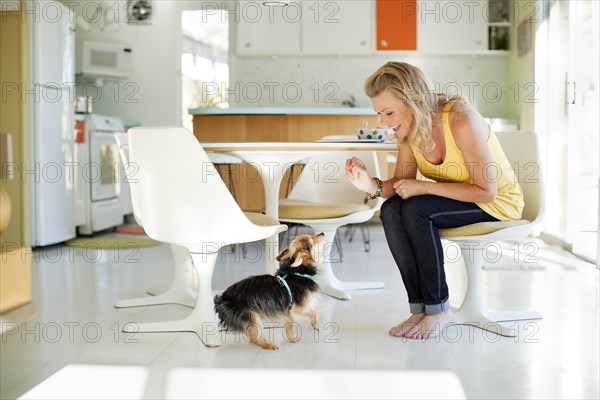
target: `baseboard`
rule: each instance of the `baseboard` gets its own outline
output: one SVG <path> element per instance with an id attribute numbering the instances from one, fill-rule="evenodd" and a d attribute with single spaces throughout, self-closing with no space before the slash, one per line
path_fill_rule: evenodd
<path id="1" fill-rule="evenodd" d="M 36 314 L 36 308 L 35 303 L 31 302 L 12 310 L 0 315 L 0 335 L 10 330 L 19 329 L 17 326 L 24 322 L 33 318 Z"/>
<path id="2" fill-rule="evenodd" d="M 560 247 L 564 250 L 572 253 L 572 244 L 571 244 L 567 242 L 563 239 L 556 236 L 548 233 L 546 232 L 542 232 L 539 236 L 539 238 L 550 245 L 555 245 Z"/>
<path id="3" fill-rule="evenodd" d="M 544 232 L 540 234 L 539 238 L 550 245 L 556 245 L 560 247 L 564 250 L 569 252 L 574 256 L 580 259 L 590 263 L 595 264 L 598 269 L 600 269 L 600 263 L 598 260 L 594 260 L 587 257 L 582 256 L 578 254 L 573 253 L 572 248 L 572 244 L 567 242 L 563 239 L 548 233 Z"/>

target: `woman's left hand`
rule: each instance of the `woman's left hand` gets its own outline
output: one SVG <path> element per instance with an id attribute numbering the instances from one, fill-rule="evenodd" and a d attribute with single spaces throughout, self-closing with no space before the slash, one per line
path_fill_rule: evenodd
<path id="1" fill-rule="evenodd" d="M 411 197 L 426 194 L 426 186 L 430 183 L 414 179 L 400 179 L 393 184 L 393 187 L 396 193 L 403 199 L 407 199 Z"/>

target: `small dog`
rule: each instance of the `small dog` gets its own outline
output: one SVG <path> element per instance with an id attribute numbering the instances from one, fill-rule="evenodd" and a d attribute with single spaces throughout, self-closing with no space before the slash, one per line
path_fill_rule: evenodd
<path id="1" fill-rule="evenodd" d="M 289 246 L 280 253 L 276 258 L 280 265 L 275 275 L 264 275 L 248 277 L 232 285 L 221 294 L 214 297 L 215 310 L 218 315 L 221 327 L 227 331 L 242 332 L 249 338 L 250 342 L 260 346 L 264 349 L 277 350 L 278 346 L 263 339 L 260 335 L 262 318 L 280 318 L 284 320 L 287 337 L 290 342 L 296 342 L 301 339 L 295 333 L 292 314 L 300 314 L 309 316 L 312 329 L 318 329 L 317 313 L 315 309 L 317 301 L 318 285 L 313 279 L 318 272 L 318 265 L 322 262 L 324 242 L 324 233 L 315 236 L 305 235 L 296 237 Z"/>

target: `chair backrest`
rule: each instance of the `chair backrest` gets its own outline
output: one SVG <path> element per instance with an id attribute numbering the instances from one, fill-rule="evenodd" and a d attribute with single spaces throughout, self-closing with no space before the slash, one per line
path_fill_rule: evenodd
<path id="1" fill-rule="evenodd" d="M 114 135 L 116 141 L 119 148 L 119 154 L 120 152 L 121 159 L 124 164 L 129 162 L 129 145 L 128 136 L 126 132 L 116 132 L 112 135 Z"/>
<path id="2" fill-rule="evenodd" d="M 345 174 L 346 160 L 354 156 L 361 159 L 370 173 L 374 177 L 380 177 L 380 173 L 376 153 L 372 151 L 363 152 L 359 151 L 334 151 L 329 153 L 317 154 L 309 158 L 297 182 L 287 198 L 292 199 L 331 204 L 362 204 L 365 197 L 365 192 L 358 190 L 348 180 Z M 378 197 L 377 201 L 372 201 L 367 204 L 373 208 L 378 209 L 381 205 L 382 199 Z"/>
<path id="3" fill-rule="evenodd" d="M 120 158 L 124 169 L 126 174 L 130 170 L 129 165 L 129 147 L 128 136 L 126 132 L 116 132 L 113 134 L 119 149 Z M 143 226 L 142 220 L 138 210 L 137 211 L 134 204 L 132 204 L 134 217 L 138 225 Z M 125 179 L 121 179 L 121 182 L 129 186 L 128 176 L 124 176 Z"/>
<path id="4" fill-rule="evenodd" d="M 534 222 L 538 222 L 544 217 L 545 211 L 545 197 L 543 177 L 541 166 L 541 158 L 538 138 L 536 132 L 524 131 L 507 131 L 503 132 L 495 132 L 506 156 L 510 163 L 524 194 L 524 203 L 523 218 Z"/>
<path id="5" fill-rule="evenodd" d="M 253 226 L 245 216 L 235 201 L 201 145 L 191 132 L 181 127 L 136 127 L 128 130 L 129 146 L 129 161 L 135 168 L 136 173 L 129 177 L 134 209 L 143 220 L 144 228 L 149 236 L 160 241 L 195 247 L 204 243 L 215 243 L 221 245 L 254 240 Z"/>

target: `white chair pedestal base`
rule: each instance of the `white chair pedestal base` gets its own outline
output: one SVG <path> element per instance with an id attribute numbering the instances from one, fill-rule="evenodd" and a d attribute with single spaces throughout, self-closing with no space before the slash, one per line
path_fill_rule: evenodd
<path id="1" fill-rule="evenodd" d="M 542 319 L 542 315 L 538 312 L 534 311 L 499 311 L 489 310 L 484 304 L 480 289 L 480 277 L 483 260 L 483 249 L 475 246 L 471 242 L 463 243 L 459 242 L 467 273 L 468 280 L 465 298 L 460 307 L 454 311 L 454 319 L 457 324 L 469 325 L 507 337 L 516 337 L 518 333 L 506 326 L 498 323 L 500 321 L 512 321 Z"/>
<path id="2" fill-rule="evenodd" d="M 152 296 L 156 296 L 162 293 L 166 292 L 166 290 L 155 288 L 151 288 L 146 291 L 147 294 Z"/>
<path id="3" fill-rule="evenodd" d="M 534 311 L 493 311 L 481 306 L 482 310 L 474 307 L 467 307 L 463 304 L 458 310 L 454 310 L 454 321 L 458 324 L 473 326 L 506 337 L 516 337 L 518 332 L 498 322 L 505 321 L 514 321 L 542 319 L 542 315 L 538 312 Z"/>
<path id="4" fill-rule="evenodd" d="M 325 235 L 325 244 L 323 259 L 325 260 L 322 265 L 316 278 L 316 282 L 319 284 L 320 292 L 341 300 L 348 300 L 352 297 L 346 292 L 353 290 L 378 289 L 384 288 L 385 285 L 381 282 L 374 281 L 370 282 L 343 282 L 337 279 L 332 269 L 330 261 L 331 259 L 331 252 L 335 238 L 337 227 L 312 225 L 316 232 L 323 232 Z"/>
<path id="5" fill-rule="evenodd" d="M 123 332 L 131 333 L 154 332 L 195 332 L 199 337 L 205 346 L 210 347 L 220 346 L 220 337 L 217 317 L 214 311 L 214 302 L 212 296 L 212 288 L 211 281 L 218 253 L 208 254 L 197 254 L 191 253 L 198 278 L 198 298 L 194 310 L 186 318 L 179 320 L 162 322 L 146 323 L 132 323 L 128 324 L 123 328 Z"/>
<path id="6" fill-rule="evenodd" d="M 171 244 L 171 251 L 173 256 L 174 268 L 171 282 L 169 286 L 164 292 L 156 289 L 150 289 L 147 293 L 152 295 L 152 297 L 144 297 L 122 300 L 115 304 L 115 308 L 121 308 L 168 304 L 178 304 L 190 307 L 195 307 L 197 303 L 197 298 L 191 292 L 186 277 L 186 268 L 189 261 L 188 256 L 189 250 L 183 247 Z"/>

